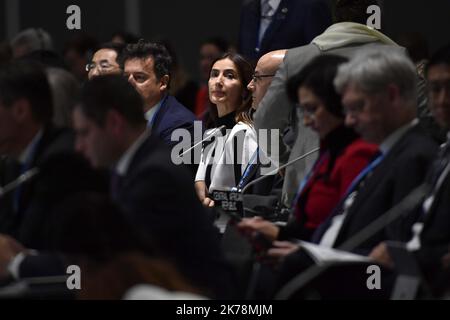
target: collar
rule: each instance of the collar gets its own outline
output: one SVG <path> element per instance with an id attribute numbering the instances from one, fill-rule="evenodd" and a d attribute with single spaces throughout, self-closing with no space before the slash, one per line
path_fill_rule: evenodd
<path id="1" fill-rule="evenodd" d="M 386 155 L 389 151 L 404 135 L 409 129 L 413 127 L 419 123 L 419 121 L 416 117 L 414 120 L 407 124 L 399 128 L 392 133 L 380 144 L 379 149 L 382 153 L 384 155 Z"/>
<path id="2" fill-rule="evenodd" d="M 230 129 L 234 127 L 236 124 L 236 112 L 234 111 L 231 112 L 221 117 L 218 117 L 216 121 L 216 127 L 221 127 L 219 126 L 225 125 L 226 127 L 226 129 Z"/>
<path id="3" fill-rule="evenodd" d="M 139 148 L 144 142 L 149 135 L 151 133 L 147 130 L 145 130 L 134 142 L 126 151 L 120 158 L 117 162 L 115 166 L 115 170 L 118 175 L 122 176 L 126 175 L 127 172 L 132 159 Z"/>
<path id="4" fill-rule="evenodd" d="M 397 45 L 394 41 L 382 33 L 365 25 L 352 22 L 340 22 L 332 25 L 321 34 L 312 40 L 312 43 L 318 46 L 320 50 L 325 51 L 337 48 L 340 48 L 356 44 L 379 42 L 390 45 Z"/>
<path id="5" fill-rule="evenodd" d="M 274 12 L 273 13 L 277 11 L 279 4 L 280 6 L 281 0 L 268 0 L 267 3 L 269 4 L 271 8 L 270 12 Z M 261 0 L 261 6 L 262 8 L 262 3 L 266 0 Z"/>
<path id="6" fill-rule="evenodd" d="M 35 148 L 42 137 L 43 133 L 43 129 L 40 129 L 20 155 L 18 160 L 21 164 L 25 164 L 30 161 L 31 157 L 32 157 L 35 150 Z"/>
<path id="7" fill-rule="evenodd" d="M 156 114 L 161 107 L 162 104 L 165 99 L 166 99 L 167 95 L 166 95 L 160 100 L 159 100 L 157 104 L 156 104 L 148 110 L 147 111 L 144 115 L 145 119 L 146 119 L 148 124 L 147 126 L 150 127 L 152 126 L 154 121 L 155 121 Z"/>

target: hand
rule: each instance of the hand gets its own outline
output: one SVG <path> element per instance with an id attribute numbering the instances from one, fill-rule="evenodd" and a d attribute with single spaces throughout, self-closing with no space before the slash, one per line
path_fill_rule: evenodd
<path id="1" fill-rule="evenodd" d="M 301 245 L 286 241 L 274 241 L 273 244 L 273 248 L 269 249 L 267 253 L 268 256 L 274 259 L 279 260 L 280 260 L 294 252 L 300 249 L 300 246 Z"/>
<path id="2" fill-rule="evenodd" d="M 214 207 L 214 201 L 208 197 L 205 197 L 203 200 L 202 204 L 204 205 L 202 206 L 209 207 Z"/>
<path id="3" fill-rule="evenodd" d="M 203 206 L 208 207 L 214 207 L 214 201 L 208 197 L 207 198 L 208 192 L 208 190 L 204 181 L 196 181 L 195 184 L 195 189 L 198 197 Z"/>
<path id="4" fill-rule="evenodd" d="M 247 232 L 258 232 L 262 234 L 268 238 L 272 241 L 277 240 L 279 232 L 279 227 L 271 222 L 265 220 L 260 217 L 254 217 L 252 218 L 246 218 L 241 221 L 237 226 L 240 230 Z"/>
<path id="5" fill-rule="evenodd" d="M 8 277 L 8 272 L 7 268 L 9 264 L 17 254 L 26 250 L 22 245 L 12 238 L 6 235 L 0 234 L 0 278 Z"/>
<path id="6" fill-rule="evenodd" d="M 386 243 L 382 242 L 376 247 L 375 247 L 369 255 L 369 257 L 373 259 L 378 263 L 386 267 L 390 268 L 394 268 L 394 263 L 391 258 L 388 251 Z"/>

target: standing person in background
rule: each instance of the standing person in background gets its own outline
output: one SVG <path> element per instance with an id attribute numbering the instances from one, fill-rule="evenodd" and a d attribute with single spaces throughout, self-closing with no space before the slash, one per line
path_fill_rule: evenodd
<path id="1" fill-rule="evenodd" d="M 335 23 L 324 32 L 315 38 L 310 44 L 288 50 L 283 63 L 278 70 L 265 96 L 262 100 L 257 111 L 254 116 L 255 125 L 257 129 L 279 130 L 280 135 L 279 148 L 272 148 L 268 143 L 265 153 L 275 162 L 279 161 L 280 165 L 297 158 L 318 146 L 319 142 L 316 135 L 310 129 L 305 127 L 297 118 L 295 105 L 290 101 L 286 92 L 286 83 L 291 76 L 297 73 L 310 61 L 318 55 L 327 54 L 335 54 L 347 57 L 352 57 L 359 48 L 367 46 L 394 46 L 402 50 L 397 44 L 383 34 L 366 26 L 366 22 L 369 16 L 366 11 L 368 6 L 378 4 L 377 0 L 340 0 L 336 2 L 335 15 Z M 316 159 L 316 155 L 311 155 L 286 168 L 282 197 L 283 206 L 290 207 L 298 189 L 298 186 Z M 286 144 L 285 135 L 289 128 L 294 132 L 295 142 L 291 145 Z"/>
<path id="2" fill-rule="evenodd" d="M 241 13 L 238 51 L 250 60 L 255 61 L 264 54 L 279 49 L 289 49 L 310 43 L 312 39 L 323 32 L 331 23 L 331 14 L 330 9 L 326 1 L 322 0 L 250 0 L 244 2 Z"/>

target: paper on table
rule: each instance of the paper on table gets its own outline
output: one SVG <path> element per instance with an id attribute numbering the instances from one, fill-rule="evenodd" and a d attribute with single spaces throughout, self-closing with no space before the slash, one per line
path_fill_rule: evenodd
<path id="1" fill-rule="evenodd" d="M 370 262 L 373 260 L 366 256 L 359 255 L 335 249 L 322 246 L 308 242 L 302 241 L 298 241 L 302 248 L 307 251 L 313 260 L 319 265 L 321 265 L 327 262 Z"/>

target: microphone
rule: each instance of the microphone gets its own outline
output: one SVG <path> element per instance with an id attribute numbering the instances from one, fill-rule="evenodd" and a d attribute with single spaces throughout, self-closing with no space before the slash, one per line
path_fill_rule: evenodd
<path id="1" fill-rule="evenodd" d="M 16 189 L 40 173 L 40 169 L 36 167 L 35 167 L 28 170 L 22 174 L 17 178 L 11 182 L 6 185 L 5 187 L 1 188 L 0 189 L 0 198 L 1 198 L 8 193 L 15 190 Z"/>
<path id="2" fill-rule="evenodd" d="M 306 153 L 290 161 L 285 164 L 258 178 L 252 181 L 245 186 L 244 187 L 244 188 L 240 191 L 243 195 L 247 189 L 251 186 L 266 178 L 275 174 L 280 170 L 285 168 L 298 161 L 320 150 L 319 146 L 318 148 L 313 149 Z"/>
<path id="3" fill-rule="evenodd" d="M 248 183 L 245 187 L 240 190 L 236 187 L 234 187 L 230 190 L 212 190 L 212 197 L 216 204 L 219 204 L 222 208 L 228 215 L 236 220 L 239 215 L 243 216 L 243 195 L 248 188 L 252 185 L 276 173 L 281 169 L 285 168 L 302 159 L 318 151 L 320 148 L 316 148 L 294 159 L 274 170 L 273 170 L 266 175 L 260 177 Z"/>
<path id="4" fill-rule="evenodd" d="M 185 151 L 180 155 L 178 156 L 181 157 L 183 156 L 199 145 L 206 141 L 212 137 L 218 132 L 225 128 L 227 126 L 223 125 L 219 127 L 214 129 L 212 133 Z"/>

